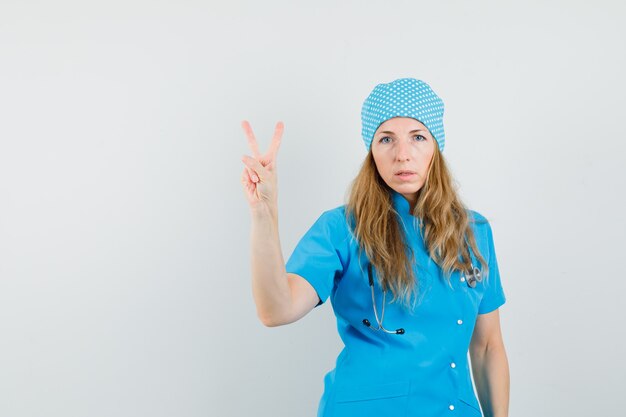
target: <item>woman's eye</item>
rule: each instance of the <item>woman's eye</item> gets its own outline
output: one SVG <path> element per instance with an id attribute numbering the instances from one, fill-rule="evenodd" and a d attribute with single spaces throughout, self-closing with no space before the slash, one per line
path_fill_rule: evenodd
<path id="1" fill-rule="evenodd" d="M 390 137 L 386 136 L 379 139 L 379 143 L 390 143 L 392 139 Z M 426 141 L 427 139 L 422 135 L 414 135 L 413 138 L 417 138 L 417 141 Z"/>

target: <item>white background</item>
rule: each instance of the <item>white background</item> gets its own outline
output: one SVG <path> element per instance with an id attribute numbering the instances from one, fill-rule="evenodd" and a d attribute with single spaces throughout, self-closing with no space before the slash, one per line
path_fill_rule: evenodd
<path id="1" fill-rule="evenodd" d="M 466 205 L 488 217 L 492 225 L 507 303 L 500 309 L 511 374 L 510 416 L 622 416 L 626 373 L 624 317 L 625 152 L 624 133 L 626 102 L 625 6 L 619 1 L 314 1 L 53 1 L 1 0 L 0 15 L 0 417 L 60 416 L 315 416 L 324 376 L 341 348 L 330 304 L 323 305 L 294 325 L 265 329 L 256 317 L 250 286 L 249 243 L 250 217 L 240 183 L 241 155 L 249 152 L 239 122 L 249 119 L 265 151 L 277 120 L 286 122 L 278 161 L 281 242 L 285 259 L 321 212 L 344 204 L 345 191 L 366 154 L 360 135 L 360 106 L 375 84 L 406 76 L 426 80 L 445 101 L 446 157 Z"/>

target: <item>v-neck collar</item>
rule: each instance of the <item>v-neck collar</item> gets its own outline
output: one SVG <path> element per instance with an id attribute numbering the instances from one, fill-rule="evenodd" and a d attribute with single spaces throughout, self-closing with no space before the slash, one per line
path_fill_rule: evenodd
<path id="1" fill-rule="evenodd" d="M 396 211 L 404 218 L 413 217 L 410 211 L 410 205 L 408 200 L 401 194 L 394 190 L 391 190 L 392 195 L 393 205 Z"/>
<path id="2" fill-rule="evenodd" d="M 420 229 L 422 224 L 422 219 L 413 215 L 410 211 L 410 206 L 409 202 L 403 195 L 399 193 L 394 190 L 391 190 L 392 200 L 394 209 L 397 211 L 400 217 L 407 226 L 412 225 L 414 230 Z"/>

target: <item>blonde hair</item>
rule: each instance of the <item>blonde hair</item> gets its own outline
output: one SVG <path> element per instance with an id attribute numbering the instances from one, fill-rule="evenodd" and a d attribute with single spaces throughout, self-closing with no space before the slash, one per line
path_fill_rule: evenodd
<path id="1" fill-rule="evenodd" d="M 418 278 L 414 273 L 415 256 L 407 241 L 393 204 L 392 190 L 379 175 L 371 149 L 350 187 L 348 201 L 346 205 L 346 218 L 359 245 L 359 252 L 365 254 L 377 272 L 383 291 L 391 290 L 393 297 L 392 302 L 401 301 L 406 307 L 415 306 L 418 293 Z M 487 263 L 478 250 L 466 208 L 460 200 L 452 184 L 452 180 L 444 159 L 436 145 L 423 188 L 419 190 L 416 204 L 412 215 L 422 220 L 420 226 L 426 248 L 430 256 L 443 271 L 448 283 L 454 270 L 466 271 L 470 269 L 471 261 L 465 238 L 480 263 L 483 276 L 488 274 Z"/>

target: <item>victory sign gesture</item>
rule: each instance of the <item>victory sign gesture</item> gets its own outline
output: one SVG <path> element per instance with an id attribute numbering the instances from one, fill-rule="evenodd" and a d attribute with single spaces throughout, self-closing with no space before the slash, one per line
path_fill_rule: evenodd
<path id="1" fill-rule="evenodd" d="M 242 160 L 245 166 L 241 178 L 245 194 L 251 209 L 267 208 L 274 212 L 277 208 L 277 184 L 276 159 L 284 128 L 284 124 L 279 121 L 276 125 L 274 133 L 269 149 L 265 155 L 261 155 L 256 138 L 248 121 L 242 121 L 242 127 L 247 137 L 248 144 L 252 152 L 252 156 L 247 155 L 243 155 Z"/>

